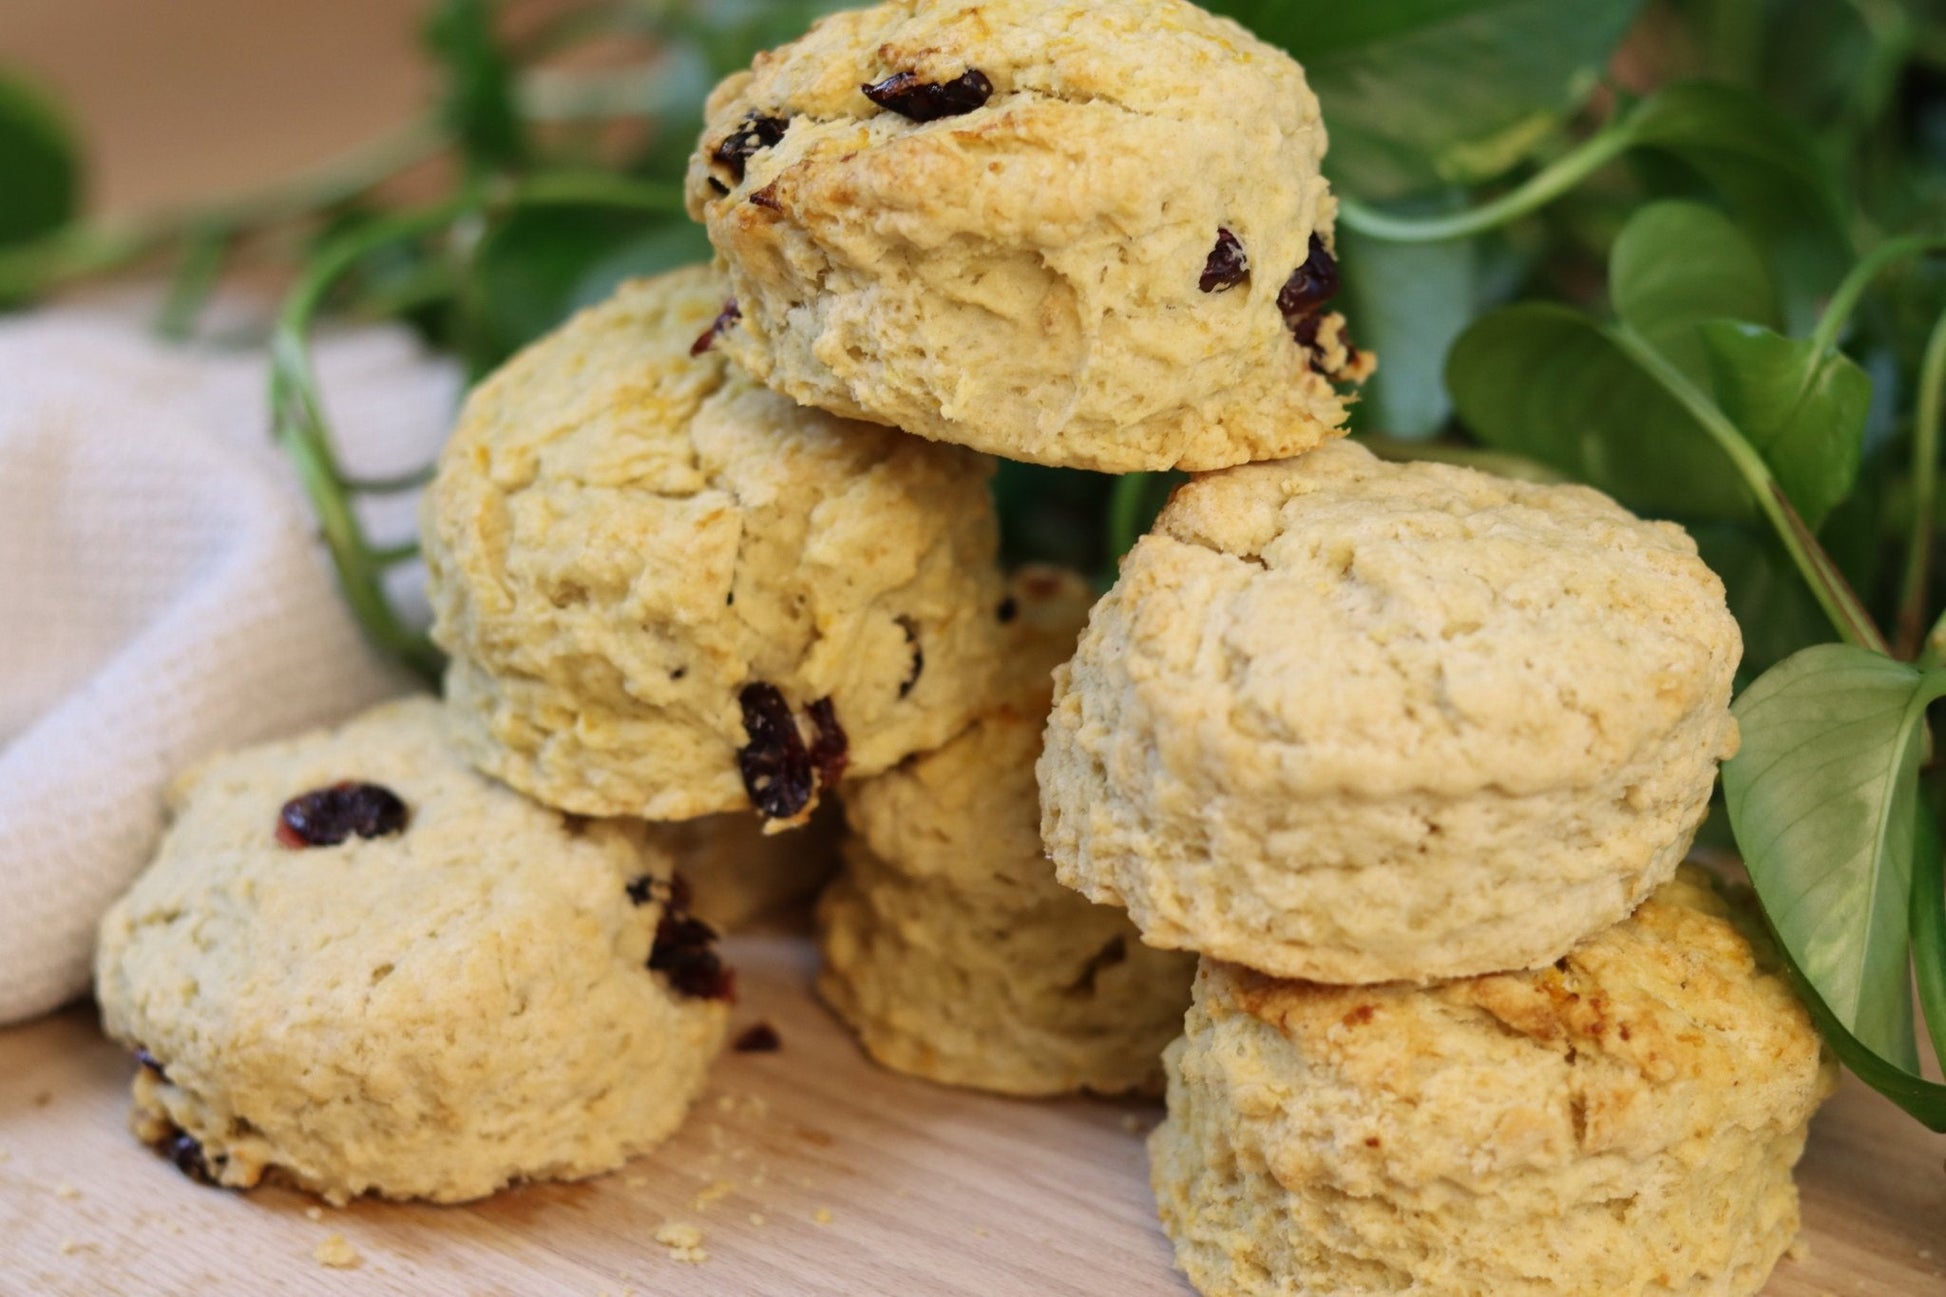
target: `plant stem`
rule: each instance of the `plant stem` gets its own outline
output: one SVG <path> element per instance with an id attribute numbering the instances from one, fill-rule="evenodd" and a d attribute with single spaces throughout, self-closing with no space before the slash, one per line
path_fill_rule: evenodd
<path id="1" fill-rule="evenodd" d="M 385 554 L 371 546 L 351 505 L 322 410 L 309 351 L 309 330 L 331 286 L 363 257 L 393 242 L 424 236 L 449 226 L 477 204 L 470 192 L 428 207 L 386 218 L 330 242 L 306 270 L 279 313 L 271 344 L 271 402 L 274 434 L 292 460 L 316 514 L 346 601 L 371 640 L 431 682 L 438 678 L 441 656 L 427 638 L 403 624 L 384 592 Z"/>
<path id="2" fill-rule="evenodd" d="M 1895 637 L 1895 656 L 1909 660 L 1918 656 L 1922 646 L 1921 626 L 1929 581 L 1934 536 L 1940 453 L 1942 402 L 1946 397 L 1946 315 L 1940 317 L 1929 336 L 1921 367 L 1912 452 L 1914 501 Z"/>
<path id="3" fill-rule="evenodd" d="M 1110 565 L 1130 550 L 1140 536 L 1142 511 L 1154 473 L 1138 472 L 1118 477 L 1112 488 L 1108 507 L 1107 526 Z"/>
<path id="4" fill-rule="evenodd" d="M 233 236 L 230 227 L 212 224 L 200 228 L 186 239 L 166 298 L 153 326 L 157 335 L 166 340 L 179 341 L 193 333 L 198 318 L 220 276 Z"/>
<path id="5" fill-rule="evenodd" d="M 1833 292 L 1810 337 L 1813 356 L 1820 359 L 1837 348 L 1838 341 L 1862 297 L 1879 275 L 1893 264 L 1911 257 L 1946 248 L 1946 235 L 1909 235 L 1887 240 L 1859 259 Z"/>
<path id="6" fill-rule="evenodd" d="M 1394 243 L 1433 243 L 1469 237 L 1500 227 L 1539 208 L 1577 186 L 1584 179 L 1628 150 L 1635 143 L 1631 115 L 1617 119 L 1508 193 L 1479 207 L 1442 216 L 1404 217 L 1384 213 L 1349 198 L 1340 198 L 1339 218 L 1346 227 L 1371 238 Z"/>
<path id="7" fill-rule="evenodd" d="M 1946 1069 L 1946 864 L 1943 860 L 1936 827 L 1930 822 L 1930 813 L 1922 806 L 1920 831 L 1915 834 L 1909 917 L 1909 931 L 1916 988 L 1931 1043 L 1942 1067 Z"/>
<path id="8" fill-rule="evenodd" d="M 1612 339 L 1642 370 L 1689 411 L 1737 468 L 1839 636 L 1848 643 L 1889 656 L 1890 651 L 1883 636 L 1844 577 L 1779 486 L 1766 463 L 1711 399 L 1633 330 L 1623 325 L 1608 330 Z"/>

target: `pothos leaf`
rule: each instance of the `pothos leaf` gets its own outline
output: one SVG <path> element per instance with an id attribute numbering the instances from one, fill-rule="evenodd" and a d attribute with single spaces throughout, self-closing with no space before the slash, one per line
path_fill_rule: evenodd
<path id="1" fill-rule="evenodd" d="M 1758 238 L 1779 277 L 1786 319 L 1794 325 L 1808 324 L 1820 295 L 1834 284 L 1850 259 L 1836 180 L 1822 162 L 1814 140 L 1759 97 L 1733 86 L 1693 81 L 1668 87 L 1642 103 L 1627 120 L 1629 142 L 1674 157 L 1707 180 Z"/>
<path id="2" fill-rule="evenodd" d="M 1918 1074 L 1910 991 L 1908 916 L 1918 810 L 1917 771 L 1925 706 L 1946 692 L 1946 673 L 1927 673 L 1868 651 L 1835 643 L 1806 649 L 1765 673 L 1734 706 L 1742 734 L 1742 751 L 1722 768 L 1726 801 L 1734 832 L 1764 911 L 1792 965 L 1833 1019 L 1863 1047 L 1906 1073 Z"/>
<path id="3" fill-rule="evenodd" d="M 65 120 L 47 98 L 18 80 L 0 75 L 0 179 L 0 246 L 23 242 L 51 233 L 74 217 L 80 201 L 80 168 L 78 152 Z"/>
<path id="4" fill-rule="evenodd" d="M 1445 377 L 1460 416 L 1479 439 L 1496 448 L 1526 456 L 1609 493 L 1642 512 L 1691 518 L 1743 518 L 1751 515 L 1751 500 L 1732 464 L 1685 408 L 1636 365 L 1600 324 L 1571 308 L 1547 303 L 1521 303 L 1487 314 L 1466 330 L 1449 354 Z"/>
<path id="5" fill-rule="evenodd" d="M 1480 240 L 1459 240 L 1420 244 L 1388 243 L 1342 228 L 1338 234 L 1338 251 L 1344 273 L 1345 307 L 1354 337 L 1386 359 L 1365 387 L 1354 413 L 1358 426 L 1409 440 L 1436 435 L 1450 415 L 1451 405 L 1441 378 L 1448 349 L 1479 309 Z"/>
<path id="6" fill-rule="evenodd" d="M 1699 331 L 1707 352 L 1718 405 L 1771 466 L 1777 480 L 1808 525 L 1816 530 L 1834 507 L 1852 492 L 1859 470 L 1873 385 L 1862 369 L 1840 351 L 1818 355 L 1814 341 L 1788 338 L 1754 325 L 1728 320 L 1705 323 Z"/>
<path id="7" fill-rule="evenodd" d="M 1529 155 L 1592 90 L 1605 63 L 1634 18 L 1638 0 L 1400 0 L 1361 4 L 1333 0 L 1221 0 L 1210 7 L 1234 17 L 1300 59 L 1322 103 L 1332 138 L 1326 167 L 1346 190 L 1365 200 L 1386 200 L 1444 185 L 1471 184 L 1500 175 Z"/>
<path id="8" fill-rule="evenodd" d="M 1736 224 L 1718 210 L 1692 201 L 1663 201 L 1643 207 L 1631 217 L 1616 240 L 1610 258 L 1610 293 L 1617 315 L 1692 378 L 1708 382 L 1711 376 L 1709 353 L 1697 327 L 1706 321 L 1728 318 L 1774 326 L 1777 315 L 1775 295 L 1760 254 Z"/>

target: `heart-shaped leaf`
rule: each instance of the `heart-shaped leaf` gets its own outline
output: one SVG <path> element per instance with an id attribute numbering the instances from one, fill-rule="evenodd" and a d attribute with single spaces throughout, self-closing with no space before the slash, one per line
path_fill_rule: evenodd
<path id="1" fill-rule="evenodd" d="M 1632 216 L 1616 240 L 1610 256 L 1610 294 L 1618 316 L 1693 379 L 1708 382 L 1711 378 L 1710 353 L 1697 328 L 1706 321 L 1729 318 L 1773 327 L 1778 322 L 1775 295 L 1760 253 L 1736 223 L 1715 208 L 1688 201 L 1664 201 L 1645 206 Z"/>
<path id="2" fill-rule="evenodd" d="M 1644 372 L 1601 325 L 1571 308 L 1545 303 L 1521 303 L 1483 316 L 1460 337 L 1449 355 L 1445 378 L 1461 419 L 1486 444 L 1531 458 L 1610 493 L 1629 507 L 1652 514 L 1701 519 L 1750 517 L 1753 504 L 1733 464 L 1683 406 Z"/>
<path id="3" fill-rule="evenodd" d="M 1737 321 L 1711 321 L 1700 326 L 1699 333 L 1706 350 L 1717 404 L 1744 436 L 1757 449 L 1805 521 L 1813 530 L 1852 490 L 1858 474 L 1872 392 L 1870 379 L 1850 358 L 1835 350 L 1819 356 L 1811 340 L 1786 338 L 1767 329 Z"/>
<path id="4" fill-rule="evenodd" d="M 1354 412 L 1356 426 L 1407 439 L 1434 437 L 1452 412 L 1443 381 L 1444 361 L 1451 346 L 1479 310 L 1480 240 L 1462 240 L 1415 244 L 1385 242 L 1340 229 L 1337 245 L 1345 281 L 1344 310 L 1357 343 L 1382 355 L 1385 361 L 1365 386 Z"/>
<path id="5" fill-rule="evenodd" d="M 1792 961 L 1837 1020 L 1871 1050 L 1908 1071 L 1918 1071 L 1909 988 L 1908 912 L 1917 806 L 1917 762 L 1925 704 L 1946 692 L 1946 674 L 1932 674 L 1849 645 L 1825 644 L 1797 653 L 1759 679 L 1734 706 L 1742 734 L 1742 751 L 1723 767 L 1724 790 L 1733 828 L 1768 918 Z"/>

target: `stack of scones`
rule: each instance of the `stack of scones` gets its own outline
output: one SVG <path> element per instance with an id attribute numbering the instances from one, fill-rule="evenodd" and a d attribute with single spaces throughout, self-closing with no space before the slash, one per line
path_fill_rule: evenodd
<path id="1" fill-rule="evenodd" d="M 1737 732 L 1727 706 L 1741 646 L 1720 585 L 1679 527 L 1639 520 L 1595 492 L 1379 460 L 1339 437 L 1352 388 L 1376 363 L 1344 330 L 1319 105 L 1290 57 L 1183 0 L 894 0 L 832 17 L 715 89 L 686 189 L 718 262 L 631 283 L 517 356 L 470 396 L 423 507 L 435 637 L 450 656 L 444 699 L 397 702 L 329 732 L 215 759 L 180 780 L 159 858 L 103 923 L 97 978 L 108 1031 L 137 1051 L 136 1130 L 189 1173 L 240 1188 L 271 1174 L 339 1201 L 363 1193 L 460 1201 L 522 1179 L 598 1174 L 666 1137 L 705 1082 L 734 990 L 714 929 L 818 887 L 819 992 L 882 1064 L 927 1079 L 1020 1095 L 1164 1091 L 1170 1114 L 1150 1142 L 1157 1203 L 1184 1272 L 1205 1295 L 1755 1294 L 1797 1229 L 1791 1170 L 1832 1073 L 1748 913 L 1682 861 Z M 1059 467 L 1189 473 L 1104 598 L 1063 570 L 999 568 L 991 457 Z"/>

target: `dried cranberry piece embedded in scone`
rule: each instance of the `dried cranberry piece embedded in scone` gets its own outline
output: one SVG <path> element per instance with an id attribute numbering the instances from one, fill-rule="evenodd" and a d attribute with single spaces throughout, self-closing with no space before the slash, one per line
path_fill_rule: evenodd
<path id="1" fill-rule="evenodd" d="M 862 85 L 861 90 L 874 104 L 914 121 L 923 123 L 968 114 L 985 105 L 994 90 L 990 79 L 976 68 L 948 82 L 926 83 L 911 72 L 900 72 L 877 83 Z"/>
<path id="2" fill-rule="evenodd" d="M 677 875 L 668 882 L 665 910 L 660 918 L 647 965 L 650 971 L 663 974 L 674 991 L 689 998 L 734 1001 L 734 973 L 724 966 L 714 946 L 718 935 L 713 927 L 689 912 L 690 892 L 686 881 Z M 656 890 L 654 880 L 637 880 L 648 883 L 645 896 Z M 638 897 L 635 883 L 628 888 L 631 899 Z"/>
<path id="3" fill-rule="evenodd" d="M 1228 228 L 1218 228 L 1216 245 L 1209 254 L 1199 280 L 1200 291 L 1207 293 L 1223 292 L 1244 282 L 1249 277 L 1249 259 L 1239 239 Z"/>
<path id="4" fill-rule="evenodd" d="M 736 302 L 733 300 L 726 303 L 709 328 L 702 333 L 691 346 L 690 354 L 693 359 L 699 357 L 710 351 L 720 333 L 741 321 L 741 312 Z"/>
<path id="5" fill-rule="evenodd" d="M 349 780 L 294 796 L 282 806 L 275 835 L 280 844 L 294 849 L 335 846 L 354 836 L 369 839 L 400 833 L 406 828 L 409 816 L 405 803 L 392 790 L 376 784 Z"/>
<path id="6" fill-rule="evenodd" d="M 220 1186 L 220 1179 L 212 1168 L 200 1142 L 187 1133 L 173 1127 L 152 1145 L 153 1149 L 192 1181 L 209 1186 Z"/>
<path id="7" fill-rule="evenodd" d="M 1310 239 L 1307 259 L 1293 273 L 1279 293 L 1278 306 L 1294 336 L 1298 336 L 1307 321 L 1313 321 L 1317 311 L 1337 294 L 1340 284 L 1337 264 L 1319 236 L 1314 232 Z M 1311 336 L 1315 337 L 1316 325 L 1314 321 L 1310 325 Z"/>
<path id="8" fill-rule="evenodd" d="M 787 701 L 775 686 L 759 681 L 744 687 L 739 696 L 748 743 L 737 752 L 737 763 L 750 799 L 766 818 L 787 819 L 799 814 L 810 802 L 816 786 L 813 764 Z"/>
<path id="9" fill-rule="evenodd" d="M 813 725 L 814 737 L 809 750 L 809 756 L 823 787 L 836 787 L 850 764 L 848 736 L 837 718 L 833 701 L 827 697 L 813 702 L 807 710 Z"/>
<path id="10" fill-rule="evenodd" d="M 741 127 L 718 144 L 711 153 L 711 160 L 727 168 L 736 183 L 741 183 L 745 177 L 748 159 L 756 153 L 774 146 L 782 140 L 789 126 L 788 118 L 754 114 L 745 119 Z"/>

